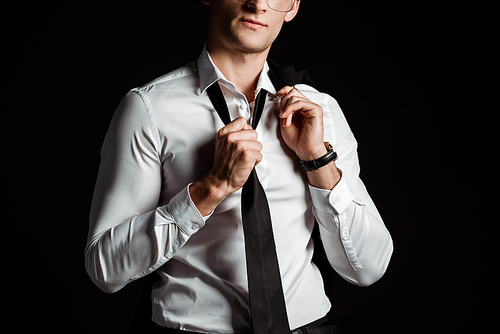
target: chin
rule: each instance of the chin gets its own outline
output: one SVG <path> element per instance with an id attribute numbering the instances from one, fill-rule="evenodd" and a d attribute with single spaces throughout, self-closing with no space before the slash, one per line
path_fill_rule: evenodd
<path id="1" fill-rule="evenodd" d="M 244 52 L 251 53 L 261 53 L 267 51 L 268 51 L 272 44 L 271 42 L 254 41 L 253 42 L 251 38 L 243 38 L 238 40 L 238 41 L 235 45 L 237 49 Z"/>
<path id="2" fill-rule="evenodd" d="M 270 47 L 270 45 L 266 46 L 251 46 L 243 47 L 243 45 L 240 49 L 240 51 L 248 53 L 260 53 L 268 51 L 268 50 Z"/>

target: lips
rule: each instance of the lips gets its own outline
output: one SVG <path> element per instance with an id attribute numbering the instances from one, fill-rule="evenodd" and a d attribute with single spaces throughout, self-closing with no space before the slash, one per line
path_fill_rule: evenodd
<path id="1" fill-rule="evenodd" d="M 257 29 L 264 28 L 266 25 L 263 23 L 257 20 L 250 18 L 243 18 L 239 20 L 244 24 L 244 25 L 253 29 Z"/>

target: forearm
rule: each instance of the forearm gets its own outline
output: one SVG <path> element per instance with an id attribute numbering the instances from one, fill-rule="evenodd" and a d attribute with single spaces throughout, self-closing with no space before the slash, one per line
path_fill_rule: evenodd
<path id="1" fill-rule="evenodd" d="M 373 204 L 368 197 L 363 201 L 355 196 L 344 179 L 332 192 L 316 189 L 310 189 L 315 204 L 314 213 L 319 225 L 324 248 L 331 266 L 343 277 L 350 282 L 362 286 L 366 286 L 375 282 L 384 274 L 393 250 L 392 240 Z"/>
<path id="2" fill-rule="evenodd" d="M 160 245 L 170 243 L 160 239 L 177 239 L 183 235 L 177 231 L 171 234 L 172 226 L 162 226 L 155 228 L 154 223 L 156 212 L 152 212 L 129 219 L 94 237 L 92 241 L 87 245 L 86 254 L 86 269 L 93 282 L 101 289 L 106 292 L 111 293 L 118 291 L 135 277 L 147 271 L 163 260 L 167 260 L 166 252 L 159 249 Z"/>
<path id="3" fill-rule="evenodd" d="M 187 187 L 166 205 L 149 212 L 133 217 L 94 234 L 89 239 L 86 249 L 86 267 L 89 275 L 97 286 L 109 293 L 117 291 L 130 282 L 155 270 L 176 254 L 178 250 L 182 247 L 192 234 L 196 233 L 204 224 L 204 220 L 196 210 L 189 198 Z M 105 222 L 96 222 L 97 227 Z"/>

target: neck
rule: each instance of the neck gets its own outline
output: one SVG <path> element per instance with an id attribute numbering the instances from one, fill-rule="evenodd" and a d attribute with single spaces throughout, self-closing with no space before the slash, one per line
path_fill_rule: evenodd
<path id="1" fill-rule="evenodd" d="M 238 52 L 236 51 L 229 52 L 220 48 L 215 48 L 209 43 L 207 48 L 214 63 L 227 79 L 235 85 L 237 90 L 245 95 L 249 103 L 255 99 L 255 94 L 260 74 L 263 68 L 268 55 L 269 49 L 259 53 Z"/>

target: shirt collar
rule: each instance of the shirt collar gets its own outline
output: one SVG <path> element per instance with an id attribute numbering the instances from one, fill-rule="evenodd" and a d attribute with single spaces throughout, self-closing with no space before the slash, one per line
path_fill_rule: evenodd
<path id="1" fill-rule="evenodd" d="M 224 84 L 236 90 L 234 84 L 227 80 L 222 73 L 213 62 L 207 49 L 206 50 L 206 43 L 197 61 L 197 65 L 200 78 L 200 87 L 201 93 L 204 93 L 206 89 L 214 83 L 220 80 Z M 270 94 L 278 98 L 277 92 L 269 77 L 269 67 L 267 61 L 266 61 L 258 81 L 256 95 L 261 89 L 265 89 Z"/>

